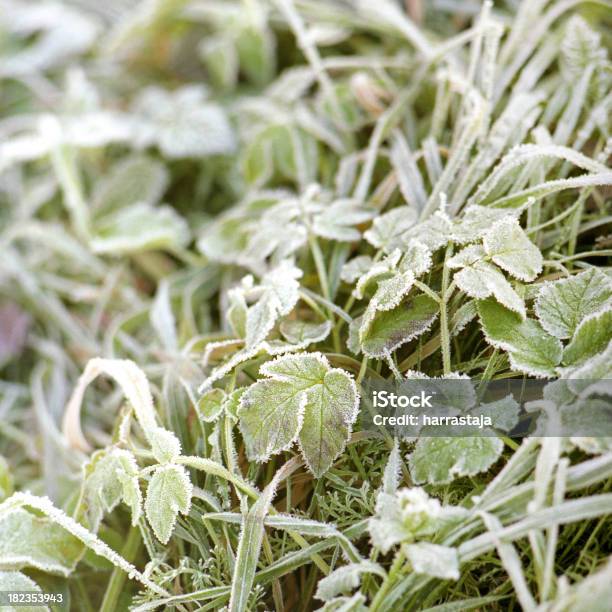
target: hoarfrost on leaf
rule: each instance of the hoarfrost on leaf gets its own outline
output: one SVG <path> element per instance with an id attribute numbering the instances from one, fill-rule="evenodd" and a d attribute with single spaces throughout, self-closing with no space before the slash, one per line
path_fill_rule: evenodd
<path id="1" fill-rule="evenodd" d="M 486 252 L 496 264 L 517 278 L 524 281 L 532 281 L 540 274 L 543 264 L 543 260 L 541 252 L 529 239 L 524 231 L 520 226 L 517 219 L 513 217 L 507 217 L 494 224 L 484 236 L 483 245 Z"/>
<path id="2" fill-rule="evenodd" d="M 330 367 L 326 358 L 320 353 L 285 355 L 263 365 L 259 372 L 266 377 L 250 386 L 241 398 L 238 413 L 240 419 L 239 426 L 244 438 L 248 456 L 255 460 L 262 461 L 290 447 L 297 439 L 309 469 L 317 476 L 323 474 L 345 447 L 358 411 L 359 396 L 353 378 L 342 370 Z"/>
<path id="3" fill-rule="evenodd" d="M 159 541 L 166 544 L 170 538 L 179 512 L 185 515 L 189 513 L 192 494 L 192 485 L 186 470 L 182 465 L 167 464 L 157 467 L 152 475 L 147 489 L 145 503 L 145 512 L 147 519 Z"/>

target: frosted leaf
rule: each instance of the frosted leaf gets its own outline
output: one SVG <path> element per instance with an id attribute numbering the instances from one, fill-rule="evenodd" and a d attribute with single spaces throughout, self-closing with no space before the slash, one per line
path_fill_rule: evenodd
<path id="1" fill-rule="evenodd" d="M 427 331 L 431 326 L 437 317 L 439 309 L 438 303 L 427 295 L 420 294 L 408 301 L 400 304 L 392 310 L 378 312 L 365 330 L 362 325 L 360 332 L 360 342 L 362 351 L 368 356 L 374 358 L 385 358 L 399 347 Z"/>
<path id="2" fill-rule="evenodd" d="M 385 554 L 394 546 L 400 543 L 409 543 L 421 538 L 431 536 L 447 525 L 454 523 L 467 515 L 467 510 L 453 506 L 442 506 L 437 499 L 429 497 L 427 493 L 419 487 L 401 489 L 392 495 L 382 492 L 377 496 L 376 513 L 369 521 L 369 529 L 373 545 L 380 549 Z"/>
<path id="3" fill-rule="evenodd" d="M 93 252 L 100 254 L 119 255 L 144 251 L 157 250 L 173 250 L 184 246 L 189 240 L 189 229 L 185 220 L 172 208 L 168 206 L 155 207 L 145 202 L 140 202 L 109 214 L 95 222 L 90 245 Z"/>
<path id="4" fill-rule="evenodd" d="M 377 312 L 382 311 L 389 311 L 396 307 L 410 291 L 414 283 L 415 279 L 413 273 L 409 271 L 402 273 L 398 273 L 387 279 L 379 281 L 377 288 L 369 303 L 367 308 L 363 316 L 360 333 L 362 340 Z"/>
<path id="5" fill-rule="evenodd" d="M 610 380 L 612 380 L 612 338 L 604 351 L 591 357 L 577 367 L 571 369 L 568 378 L 567 383 L 573 392 L 581 397 L 586 397 L 595 392 L 600 393 L 610 388 Z"/>
<path id="6" fill-rule="evenodd" d="M 486 252 L 496 264 L 517 278 L 524 281 L 533 281 L 542 270 L 543 259 L 539 250 L 529 239 L 515 218 L 508 217 L 495 224 L 484 236 L 483 243 Z"/>
<path id="7" fill-rule="evenodd" d="M 218 419 L 222 412 L 224 407 L 224 403 L 226 399 L 226 393 L 221 389 L 210 389 L 203 394 L 198 400 L 197 405 L 197 413 L 202 420 L 206 422 L 213 422 Z"/>
<path id="8" fill-rule="evenodd" d="M 105 513 L 112 512 L 122 499 L 132 510 L 132 523 L 136 524 L 142 512 L 142 498 L 138 482 L 138 467 L 134 456 L 127 450 L 113 448 L 109 450 L 104 450 L 94 453 L 90 462 L 84 469 L 85 477 L 83 488 L 83 500 L 85 504 L 84 508 L 87 514 L 89 527 L 94 532 L 98 530 L 99 524 Z"/>
<path id="9" fill-rule="evenodd" d="M 280 331 L 284 338 L 289 342 L 304 347 L 323 340 L 328 336 L 331 330 L 331 324 L 328 320 L 321 323 L 314 323 L 296 320 L 283 320 L 280 325 Z"/>
<path id="10" fill-rule="evenodd" d="M 57 2 L 25 3 L 4 0 L 0 8 L 4 14 L 3 28 L 26 41 L 31 38 L 31 44 L 15 46 L 18 51 L 10 53 L 14 44 L 8 44 L 3 56 L 0 76 L 21 76 L 32 75 L 57 67 L 70 60 L 75 56 L 88 50 L 95 40 L 100 31 L 100 24 L 85 13 Z"/>
<path id="11" fill-rule="evenodd" d="M 408 206 L 400 206 L 385 213 L 375 218 L 370 229 L 364 233 L 364 237 L 370 244 L 376 248 L 381 248 L 387 253 L 404 244 L 402 240 L 402 235 L 417 222 L 417 213 L 415 209 Z"/>
<path id="12" fill-rule="evenodd" d="M 583 319 L 576 329 L 570 342 L 565 348 L 563 355 L 563 365 L 578 365 L 582 363 L 592 356 L 605 350 L 612 338 L 612 308 L 608 307 Z"/>
<path id="13" fill-rule="evenodd" d="M 308 467 L 317 477 L 322 475 L 344 448 L 357 415 L 359 398 L 353 378 L 342 370 L 330 367 L 326 358 L 319 353 L 284 356 L 263 365 L 259 372 L 266 377 L 259 380 L 248 388 L 241 398 L 238 413 L 240 420 L 239 427 L 242 432 L 249 458 L 261 461 L 290 447 L 298 437 L 301 450 Z"/>
<path id="14" fill-rule="evenodd" d="M 197 85 L 184 86 L 173 92 L 168 92 L 158 87 L 150 87 L 143 91 L 134 104 L 133 111 L 142 118 L 142 124 L 136 140 L 145 146 L 155 142 L 164 155 L 174 159 L 232 153 L 235 148 L 235 136 L 224 111 L 219 105 L 205 100 L 205 89 Z"/>
<path id="15" fill-rule="evenodd" d="M 242 338 L 246 338 L 246 327 L 248 307 L 244 295 L 244 291 L 240 288 L 234 288 L 229 290 L 227 295 L 229 304 L 226 312 L 226 316 L 229 323 L 235 336 Z"/>
<path id="16" fill-rule="evenodd" d="M 375 574 L 383 578 L 387 575 L 381 566 L 370 561 L 364 561 L 339 567 L 318 582 L 315 597 L 323 601 L 329 601 L 339 595 L 352 591 L 360 586 L 363 574 Z"/>
<path id="17" fill-rule="evenodd" d="M 356 241 L 361 239 L 361 233 L 353 227 L 370 220 L 375 216 L 375 210 L 359 203 L 358 201 L 346 199 L 336 201 L 329 205 L 319 214 L 314 218 L 313 227 L 314 233 L 324 238 L 341 241 Z"/>
<path id="18" fill-rule="evenodd" d="M 477 315 L 476 300 L 470 300 L 461 306 L 454 314 L 451 321 L 451 328 L 450 333 L 452 338 L 453 337 L 460 333 L 470 323 L 476 318 Z"/>
<path id="19" fill-rule="evenodd" d="M 97 215 L 108 213 L 139 202 L 145 202 L 149 204 L 158 204 L 169 182 L 169 174 L 164 165 L 158 161 L 142 155 L 125 158 L 114 165 L 108 174 L 102 177 L 95 185 L 92 200 L 92 207 Z"/>
<path id="20" fill-rule="evenodd" d="M 120 386 L 123 392 L 133 408 L 140 424 L 147 436 L 156 429 L 160 429 L 158 426 L 149 383 L 143 371 L 131 360 L 94 358 L 89 361 L 78 382 L 67 405 L 63 421 L 63 432 L 72 446 L 84 450 L 89 450 L 89 445 L 83 435 L 80 425 L 80 412 L 83 396 L 88 385 L 100 374 L 104 374 L 114 379 Z M 171 436 L 171 432 L 166 432 Z"/>
<path id="21" fill-rule="evenodd" d="M 459 569 L 459 560 L 456 548 L 433 544 L 426 542 L 419 542 L 419 543 L 405 545 L 404 550 L 407 558 L 411 564 L 415 573 L 442 579 L 458 580 L 460 576 Z"/>
<path id="22" fill-rule="evenodd" d="M 182 465 L 169 464 L 157 467 L 151 478 L 147 489 L 145 503 L 145 512 L 147 519 L 159 541 L 165 544 L 169 541 L 179 512 L 184 515 L 188 514 L 191 505 L 192 485 L 186 470 Z"/>
<path id="23" fill-rule="evenodd" d="M 446 264 L 450 269 L 456 269 L 470 266 L 479 261 L 483 260 L 486 256 L 484 249 L 481 245 L 471 245 L 466 247 L 450 258 L 448 260 Z"/>
<path id="24" fill-rule="evenodd" d="M 176 323 L 172 309 L 168 282 L 163 278 L 159 283 L 149 316 L 151 323 L 157 334 L 164 348 L 169 351 L 175 351 L 178 347 L 178 342 L 176 330 Z"/>
<path id="25" fill-rule="evenodd" d="M 384 471 L 382 489 L 383 492 L 389 494 L 394 494 L 398 488 L 401 476 L 401 466 L 402 466 L 399 448 L 399 441 L 396 439 L 390 454 Z"/>
<path id="26" fill-rule="evenodd" d="M 415 277 L 421 276 L 430 270 L 432 263 L 432 254 L 429 248 L 424 244 L 416 240 L 412 240 L 408 245 L 399 264 L 400 271 L 409 271 L 413 273 Z"/>
<path id="27" fill-rule="evenodd" d="M 575 15 L 568 19 L 561 47 L 562 57 L 562 66 L 569 81 L 580 77 L 589 66 L 600 65 L 606 58 L 606 50 L 602 47 L 600 34 L 589 27 L 588 23 L 581 16 Z"/>
<path id="28" fill-rule="evenodd" d="M 172 462 L 180 456 L 181 452 L 181 448 L 180 441 L 173 432 L 160 427 L 154 427 L 146 432 L 151 445 L 151 449 L 158 462 L 163 463 L 168 463 Z"/>
<path id="29" fill-rule="evenodd" d="M 370 283 L 383 277 L 388 277 L 396 268 L 401 257 L 400 249 L 396 249 L 386 256 L 380 261 L 373 264 L 359 279 L 353 293 L 354 297 L 358 299 L 362 299 Z"/>
<path id="30" fill-rule="evenodd" d="M 41 587 L 27 575 L 17 571 L 4 571 L 0 570 L 0 592 L 23 592 L 42 593 Z M 49 607 L 44 605 L 33 605 L 25 606 L 21 605 L 17 607 L 9 605 L 2 605 L 3 612 L 49 612 Z"/>
<path id="31" fill-rule="evenodd" d="M 466 437 L 421 437 L 418 441 L 414 450 L 409 457 L 409 466 L 411 475 L 415 483 L 446 484 L 460 476 L 471 476 L 488 470 L 491 466 L 500 456 L 503 450 L 503 442 L 496 437 L 475 435 Z"/>
<path id="32" fill-rule="evenodd" d="M 479 261 L 472 265 L 461 270 L 454 275 L 454 279 L 461 290 L 471 297 L 479 299 L 483 299 L 493 295 L 498 302 L 518 314 L 523 318 L 527 316 L 524 302 L 496 266 L 483 261 Z"/>
<path id="33" fill-rule="evenodd" d="M 240 287 L 231 290 L 230 299 L 232 306 L 230 314 L 234 320 L 233 324 L 238 331 L 242 327 L 244 318 L 245 337 L 247 349 L 255 347 L 265 340 L 274 327 L 279 318 L 290 313 L 299 299 L 299 283 L 296 279 L 301 278 L 302 272 L 288 261 L 284 261 L 275 268 L 265 274 L 258 285 L 254 285 L 250 275 L 244 278 Z M 244 312 L 247 302 L 256 301 Z"/>
<path id="34" fill-rule="evenodd" d="M 612 282 L 607 276 L 595 268 L 587 270 L 569 278 L 546 283 L 541 287 L 535 303 L 535 311 L 543 327 L 551 334 L 561 339 L 571 338 L 576 329 L 583 319 L 597 311 L 612 300 Z"/>
<path id="35" fill-rule="evenodd" d="M 368 271 L 373 266 L 373 261 L 371 257 L 367 255 L 361 255 L 350 260 L 345 264 L 343 265 L 340 276 L 341 280 L 350 284 L 354 283 L 357 279 Z"/>
<path id="36" fill-rule="evenodd" d="M 67 531 L 48 519 L 35 516 L 31 513 L 21 508 L 16 508 L 0 514 L 0 557 L 3 568 L 18 569 L 25 567 L 34 568 L 67 576 L 73 571 L 83 552 L 83 546 L 81 542 Z"/>
<path id="37" fill-rule="evenodd" d="M 486 404 L 482 404 L 470 412 L 475 415 L 490 416 L 492 423 L 492 427 L 504 431 L 511 431 L 518 423 L 520 409 L 519 405 L 510 393 L 508 396 Z"/>
<path id="38" fill-rule="evenodd" d="M 438 210 L 425 221 L 415 225 L 402 234 L 399 244 L 404 245 L 410 244 L 411 240 L 418 240 L 433 251 L 437 250 L 448 243 L 452 236 L 452 224 L 447 214 Z"/>
<path id="39" fill-rule="evenodd" d="M 466 208 L 460 219 L 453 224 L 452 231 L 452 237 L 453 241 L 459 244 L 464 244 L 479 241 L 496 222 L 506 217 L 515 215 L 515 212 L 504 209 L 472 205 Z"/>
<path id="40" fill-rule="evenodd" d="M 528 318 L 523 320 L 517 314 L 489 299 L 478 303 L 478 311 L 482 328 L 488 343 L 497 348 L 507 351 L 509 356 L 512 369 L 538 377 L 551 377 L 555 375 L 555 368 L 561 360 L 562 352 L 562 346 L 559 340 L 546 332 L 537 321 Z"/>

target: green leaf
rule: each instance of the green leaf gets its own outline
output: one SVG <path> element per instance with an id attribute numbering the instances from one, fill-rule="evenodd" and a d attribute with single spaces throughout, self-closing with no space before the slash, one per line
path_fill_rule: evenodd
<path id="1" fill-rule="evenodd" d="M 531 242 L 514 217 L 507 217 L 494 224 L 483 238 L 483 245 L 486 252 L 496 264 L 517 278 L 524 281 L 533 281 L 542 270 L 543 258 L 538 248 Z"/>
<path id="2" fill-rule="evenodd" d="M 140 202 L 109 214 L 97 221 L 94 228 L 94 234 L 90 241 L 92 251 L 99 254 L 119 255 L 152 250 L 173 250 L 184 246 L 189 240 L 189 228 L 184 219 L 178 215 L 174 209 L 168 206 L 155 207 L 145 202 Z"/>
<path id="3" fill-rule="evenodd" d="M 479 301 L 477 306 L 480 320 L 487 342 L 497 348 L 507 351 L 510 359 L 510 363 L 513 369 L 538 377 L 550 377 L 555 375 L 555 367 L 560 363 L 563 349 L 559 340 L 546 332 L 536 320 L 522 318 L 493 300 L 489 300 Z"/>
<path id="4" fill-rule="evenodd" d="M 400 304 L 392 310 L 377 313 L 365 331 L 360 332 L 361 347 L 365 355 L 374 358 L 385 358 L 402 345 L 419 336 L 429 329 L 437 317 L 439 306 L 437 302 L 427 295 L 422 294 Z"/>
<path id="5" fill-rule="evenodd" d="M 97 215 L 106 214 L 129 206 L 139 202 L 154 204 L 158 203 L 169 182 L 169 173 L 161 162 L 142 155 L 125 158 L 115 164 L 108 174 L 104 176 L 96 183 L 93 196 L 92 207 Z"/>
<path id="6" fill-rule="evenodd" d="M 467 207 L 459 220 L 453 224 L 452 233 L 453 241 L 459 244 L 465 244 L 478 241 L 486 234 L 493 224 L 507 216 L 512 215 L 512 211 L 484 206 L 472 205 Z"/>
<path id="7" fill-rule="evenodd" d="M 192 494 L 192 485 L 186 470 L 182 465 L 169 464 L 157 467 L 150 479 L 146 494 L 145 505 L 145 514 L 157 538 L 164 544 L 168 542 L 172 533 L 179 512 L 185 515 L 189 513 Z"/>
<path id="8" fill-rule="evenodd" d="M 367 255 L 360 255 L 350 260 L 345 264 L 343 265 L 340 276 L 341 280 L 347 283 L 352 284 L 369 270 L 373 264 L 373 261 L 371 257 Z"/>
<path id="9" fill-rule="evenodd" d="M 422 437 L 418 440 L 415 449 L 409 458 L 409 466 L 411 475 L 415 483 L 446 484 L 458 477 L 465 476 L 471 476 L 487 470 L 497 461 L 503 450 L 503 442 L 496 437 L 475 435 L 467 437 Z M 422 435 L 426 433 L 428 428 L 421 430 Z M 436 428 L 435 434 L 439 433 L 440 428 Z"/>
<path id="10" fill-rule="evenodd" d="M 134 105 L 134 110 L 142 119 L 138 137 L 142 144 L 156 144 L 166 157 L 176 159 L 232 153 L 235 148 L 235 137 L 224 110 L 219 105 L 205 101 L 206 91 L 201 85 L 186 85 L 172 92 L 168 92 L 157 86 L 150 86 L 140 94 Z"/>
<path id="11" fill-rule="evenodd" d="M 401 206 L 385 213 L 375 218 L 371 228 L 364 233 L 364 238 L 373 246 L 377 248 L 381 248 L 388 254 L 397 247 L 405 245 L 402 239 L 404 233 L 410 229 L 417 221 L 417 214 L 416 209 L 406 206 Z"/>
<path id="12" fill-rule="evenodd" d="M 36 568 L 46 572 L 68 575 L 73 571 L 84 550 L 82 543 L 63 528 L 46 518 L 37 517 L 24 509 L 16 508 L 3 513 L 0 517 L 0 560 L 3 568 L 18 569 L 25 567 Z"/>
<path id="13" fill-rule="evenodd" d="M 450 268 L 462 268 L 459 272 L 455 273 L 454 278 L 459 288 L 472 298 L 483 299 L 493 295 L 498 302 L 517 313 L 523 318 L 527 316 L 524 302 L 496 266 L 484 260 L 485 253 L 480 245 L 470 245 L 449 260 L 447 264 Z"/>
<path id="14" fill-rule="evenodd" d="M 128 450 L 112 448 L 98 451 L 94 454 L 89 464 L 84 467 L 85 477 L 83 488 L 83 500 L 90 530 L 97 531 L 101 520 L 104 514 L 112 512 L 122 499 L 132 509 L 132 523 L 136 525 L 142 512 L 142 496 L 138 482 L 138 466 L 134 457 Z"/>
<path id="15" fill-rule="evenodd" d="M 325 339 L 329 334 L 331 330 L 331 324 L 328 320 L 321 323 L 314 323 L 296 320 L 283 320 L 280 325 L 280 332 L 287 341 L 293 344 L 305 347 L 313 343 L 319 342 Z"/>
<path id="16" fill-rule="evenodd" d="M 261 366 L 260 373 L 266 377 L 250 386 L 241 398 L 238 413 L 240 420 L 239 426 L 244 439 L 248 456 L 252 459 L 261 461 L 290 447 L 298 437 L 303 456 L 310 470 L 317 476 L 323 474 L 344 448 L 357 414 L 359 398 L 353 379 L 343 370 L 330 368 L 327 359 L 319 353 L 282 356 Z"/>
<path id="17" fill-rule="evenodd" d="M 585 361 L 592 356 L 605 350 L 612 338 L 612 309 L 606 307 L 604 310 L 590 315 L 581 322 L 576 329 L 571 341 L 566 347 L 563 353 L 563 363 L 566 365 L 578 365 Z"/>
<path id="18" fill-rule="evenodd" d="M 361 584 L 363 574 L 375 574 L 385 579 L 386 574 L 382 567 L 376 563 L 369 561 L 363 561 L 360 563 L 355 563 L 339 567 L 318 582 L 315 597 L 323 601 L 329 601 L 341 594 L 350 592 L 359 587 Z"/>
<path id="19" fill-rule="evenodd" d="M 415 573 L 445 579 L 458 580 L 460 576 L 459 569 L 459 560 L 456 548 L 438 545 L 427 542 L 420 542 L 415 544 L 408 544 L 404 548 L 407 557 Z"/>
<path id="20" fill-rule="evenodd" d="M 344 199 L 335 201 L 329 205 L 319 214 L 315 216 L 313 227 L 314 233 L 324 238 L 340 241 L 356 241 L 361 239 L 361 233 L 353 226 L 361 224 L 372 219 L 375 215 L 375 210 L 360 204 L 357 200 Z"/>
<path id="21" fill-rule="evenodd" d="M 584 318 L 596 312 L 612 299 L 612 283 L 607 275 L 594 268 L 587 270 L 569 278 L 545 283 L 540 290 L 535 303 L 535 311 L 543 327 L 551 334 L 561 339 L 571 338 L 579 325 Z"/>
<path id="22" fill-rule="evenodd" d="M 223 410 L 226 397 L 225 392 L 221 389 L 210 389 L 203 394 L 199 399 L 197 403 L 197 412 L 201 419 L 206 422 L 213 422 L 220 416 Z"/>

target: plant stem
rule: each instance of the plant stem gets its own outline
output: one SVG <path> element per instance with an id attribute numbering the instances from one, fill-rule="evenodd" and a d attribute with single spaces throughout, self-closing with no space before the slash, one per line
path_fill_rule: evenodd
<path id="1" fill-rule="evenodd" d="M 100 610 L 100 612 L 113 612 L 118 609 L 118 599 L 122 592 L 127 576 L 124 570 L 118 567 L 114 567 L 106 589 Z M 125 544 L 121 551 L 122 557 L 127 561 L 132 563 L 137 554 L 142 542 L 139 526 L 132 526 L 129 531 Z"/>
<path id="2" fill-rule="evenodd" d="M 449 288 L 449 269 L 446 263 L 452 253 L 453 247 L 451 243 L 446 249 L 445 260 L 442 273 L 442 282 L 440 306 L 440 327 L 441 343 L 443 366 L 443 374 L 448 375 L 451 371 L 450 336 L 448 326 L 448 318 L 447 305 L 453 288 Z"/>
<path id="3" fill-rule="evenodd" d="M 405 559 L 403 551 L 400 549 L 395 559 L 387 577 L 382 584 L 375 596 L 370 607 L 370 612 L 378 612 L 387 594 L 395 583 L 400 575 Z"/>

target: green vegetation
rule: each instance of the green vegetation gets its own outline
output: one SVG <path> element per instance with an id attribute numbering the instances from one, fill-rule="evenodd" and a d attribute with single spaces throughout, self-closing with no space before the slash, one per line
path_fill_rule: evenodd
<path id="1" fill-rule="evenodd" d="M 74 0 L 62 4 L 0 0 L 0 591 L 45 591 L 63 600 L 15 610 L 203 610 L 450 611 L 468 610 L 609 611 L 612 599 L 612 437 L 508 437 L 512 426 L 497 422 L 499 437 L 397 439 L 361 429 L 358 418 L 365 380 L 550 378 L 542 405 L 556 405 L 567 423 L 608 419 L 612 365 L 612 179 L 610 1 L 502 0 L 493 4 L 454 0 L 144 0 Z M 471 391 L 453 406 L 466 415 L 478 401 Z M 516 423 L 519 406 L 503 403 L 504 423 Z"/>

